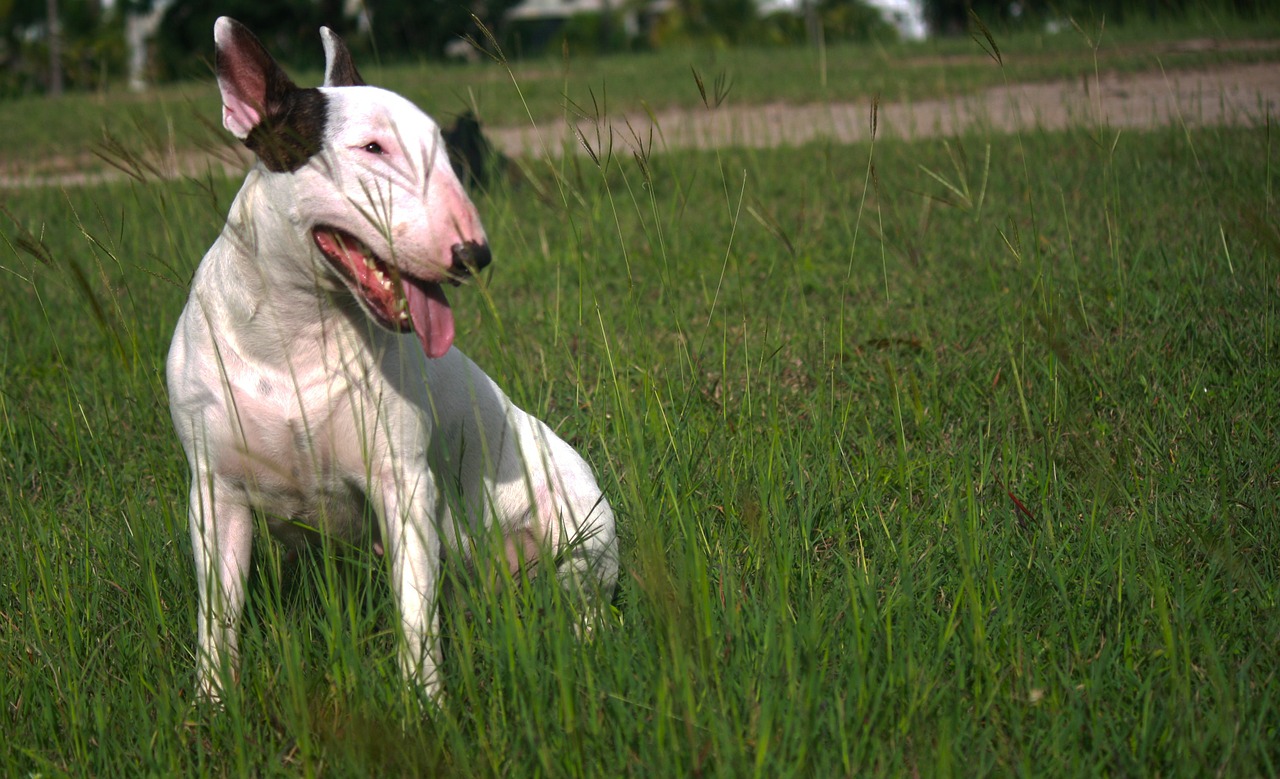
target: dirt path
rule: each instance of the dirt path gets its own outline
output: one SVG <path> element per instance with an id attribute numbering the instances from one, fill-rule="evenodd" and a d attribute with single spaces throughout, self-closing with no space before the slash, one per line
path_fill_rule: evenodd
<path id="1" fill-rule="evenodd" d="M 875 112 L 877 138 L 919 139 L 952 136 L 971 130 L 1003 134 L 1038 128 L 1051 130 L 1103 124 L 1112 128 L 1145 128 L 1173 124 L 1195 127 L 1222 125 L 1257 125 L 1280 116 L 1280 66 L 1270 64 L 1228 66 L 1206 70 L 1103 75 L 1079 80 L 1007 85 L 956 98 L 880 104 Z M 652 136 L 652 150 L 741 146 L 760 148 L 797 145 L 824 138 L 847 144 L 872 138 L 872 106 L 869 102 L 799 105 L 777 104 L 661 112 L 652 117 L 636 112 L 610 117 L 607 127 L 581 121 L 574 131 L 560 124 L 485 129 L 497 147 L 509 155 L 559 155 L 567 148 L 586 153 L 578 134 L 597 152 L 608 144 L 611 131 L 614 152 L 648 146 Z M 47 186 L 77 186 L 126 179 L 126 174 L 114 169 L 101 170 L 101 160 L 85 158 L 98 171 L 68 171 L 45 175 L 0 174 L 0 190 Z M 249 163 L 247 152 L 238 159 L 220 159 L 198 152 L 180 152 L 154 162 L 155 176 L 203 175 L 210 167 L 237 176 Z"/>
<path id="2" fill-rule="evenodd" d="M 1096 126 L 1100 121 L 1113 128 L 1145 128 L 1183 122 L 1187 127 L 1260 124 L 1269 116 L 1280 119 L 1280 65 L 1264 64 L 1225 67 L 1206 71 L 1109 75 L 1077 81 L 1009 85 L 962 97 L 878 105 L 875 136 L 910 139 L 953 136 L 972 129 L 1000 134 L 1038 128 L 1054 130 L 1075 126 Z M 636 145 L 636 138 L 647 139 L 653 126 L 654 145 L 660 148 L 711 148 L 730 145 L 760 148 L 797 145 L 826 137 L 844 143 L 871 139 L 872 104 L 863 102 L 797 106 L 776 104 L 658 113 L 656 126 L 646 113 L 628 114 L 611 119 L 615 149 Z M 498 146 L 509 154 L 559 152 L 567 138 L 581 150 L 580 142 L 563 127 L 495 128 L 488 130 Z M 580 122 L 577 129 L 594 149 L 607 135 L 592 123 Z"/>

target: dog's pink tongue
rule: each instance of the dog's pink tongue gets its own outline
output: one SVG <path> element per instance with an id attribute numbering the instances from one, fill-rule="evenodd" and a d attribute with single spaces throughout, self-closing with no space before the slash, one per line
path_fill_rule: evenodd
<path id="1" fill-rule="evenodd" d="M 405 279 L 402 284 L 414 330 L 418 336 L 428 358 L 437 358 L 443 356 L 450 348 L 454 339 L 454 320 L 451 308 L 440 285 L 435 283 L 416 282 Z"/>

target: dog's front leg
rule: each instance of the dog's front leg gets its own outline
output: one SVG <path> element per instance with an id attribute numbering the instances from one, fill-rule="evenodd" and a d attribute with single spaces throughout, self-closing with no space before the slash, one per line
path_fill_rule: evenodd
<path id="1" fill-rule="evenodd" d="M 244 491 L 224 483 L 214 475 L 197 470 L 193 475 L 188 514 L 198 587 L 198 629 L 197 694 L 206 700 L 217 701 L 221 699 L 225 679 L 238 671 L 238 627 L 245 600 L 246 582 L 249 569 L 253 528 L 251 512 Z"/>
<path id="2" fill-rule="evenodd" d="M 435 491 L 429 476 L 402 476 L 384 479 L 381 512 L 384 544 L 389 562 L 392 583 L 399 609 L 403 640 L 399 655 L 401 670 L 407 681 L 417 686 L 427 698 L 438 701 L 442 690 L 438 670 L 441 660 L 437 599 L 441 556 L 440 538 L 429 514 Z"/>

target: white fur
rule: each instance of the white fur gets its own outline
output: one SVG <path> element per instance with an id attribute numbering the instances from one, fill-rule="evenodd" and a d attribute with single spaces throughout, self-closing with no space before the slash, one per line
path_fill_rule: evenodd
<path id="1" fill-rule="evenodd" d="M 192 473 L 189 516 L 199 590 L 198 687 L 204 697 L 219 698 L 225 673 L 236 668 L 237 637 L 253 535 L 252 511 L 264 514 L 273 533 L 289 541 L 299 534 L 293 519 L 340 537 L 360 536 L 366 499 L 379 520 L 404 637 L 400 659 L 404 676 L 432 696 L 439 695 L 438 578 L 445 546 L 465 554 L 492 549 L 486 533 L 501 532 L 510 566 L 539 554 L 556 556 L 561 582 L 586 595 L 608 597 L 617 575 L 614 517 L 584 459 L 539 420 L 515 406 L 486 374 L 455 347 L 436 360 L 427 359 L 415 334 L 393 334 L 370 321 L 312 242 L 311 227 L 318 223 L 340 227 L 398 266 L 424 279 L 443 279 L 453 243 L 485 240 L 478 216 L 448 163 L 437 124 L 401 96 L 361 86 L 325 88 L 330 117 L 322 151 L 294 173 L 273 173 L 256 164 L 231 206 L 226 227 L 200 263 L 172 342 L 167 367 L 171 412 Z M 254 109 L 224 87 L 224 122 L 239 137 Z M 375 139 L 388 153 L 374 156 L 362 148 Z M 219 20 L 215 38 L 222 44 L 224 20 Z"/>

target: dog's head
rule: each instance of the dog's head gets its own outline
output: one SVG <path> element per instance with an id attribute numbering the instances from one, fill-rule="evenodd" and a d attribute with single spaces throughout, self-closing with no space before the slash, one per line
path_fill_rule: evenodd
<path id="1" fill-rule="evenodd" d="M 326 60 L 325 82 L 322 88 L 301 88 L 294 84 L 246 26 L 224 16 L 215 23 L 216 70 L 223 103 L 223 125 L 255 153 L 267 175 L 278 178 L 288 201 L 272 204 L 310 235 L 319 274 L 340 280 L 374 321 L 395 332 L 416 332 L 428 357 L 443 356 L 454 340 L 453 316 L 441 285 L 456 282 L 488 264 L 491 255 L 479 217 L 451 167 L 438 124 L 402 96 L 364 84 L 342 40 L 328 28 L 321 28 Z"/>

